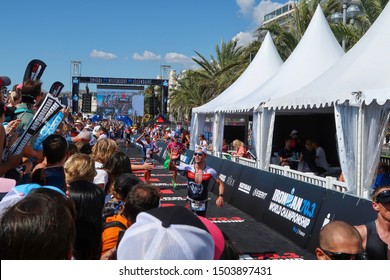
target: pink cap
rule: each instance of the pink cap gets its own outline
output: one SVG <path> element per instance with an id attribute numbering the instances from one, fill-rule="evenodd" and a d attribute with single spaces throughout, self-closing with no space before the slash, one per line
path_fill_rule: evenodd
<path id="1" fill-rule="evenodd" d="M 17 90 L 21 90 L 23 88 L 23 84 L 18 84 L 16 88 Z"/>
<path id="2" fill-rule="evenodd" d="M 202 217 L 203 216 L 198 216 L 198 217 L 203 223 L 213 238 L 214 242 L 214 260 L 219 260 L 220 256 L 221 256 L 224 249 L 224 243 L 225 245 L 224 237 L 220 229 L 216 225 L 206 218 Z"/>

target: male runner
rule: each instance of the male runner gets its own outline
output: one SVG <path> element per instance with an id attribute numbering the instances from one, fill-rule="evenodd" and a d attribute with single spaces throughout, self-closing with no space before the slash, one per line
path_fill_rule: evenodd
<path id="1" fill-rule="evenodd" d="M 145 132 L 143 132 L 136 140 L 136 142 L 142 145 L 143 149 L 143 160 L 144 162 L 153 163 L 153 154 L 158 153 L 158 148 L 154 142 L 151 139 L 150 135 Z M 144 175 L 145 183 L 150 183 L 151 171 L 152 170 L 148 169 L 144 171 Z M 145 140 L 141 140 L 142 138 L 143 136 Z"/>
<path id="2" fill-rule="evenodd" d="M 169 170 L 172 171 L 172 178 L 173 176 L 172 184 L 175 189 L 177 185 L 176 177 L 177 179 L 177 171 L 176 166 L 180 165 L 180 158 L 181 154 L 185 149 L 185 145 L 180 142 L 179 141 L 179 137 L 180 136 L 176 135 L 174 137 L 174 141 L 169 143 L 167 146 L 166 150 L 168 154 L 170 159 L 169 166 Z"/>
<path id="3" fill-rule="evenodd" d="M 206 160 L 207 154 L 205 148 L 197 148 L 194 153 L 194 157 L 195 163 L 192 165 L 183 164 L 175 167 L 179 170 L 185 170 L 185 175 L 188 179 L 187 184 L 188 193 L 187 198 L 187 207 L 193 212 L 200 216 L 205 217 L 207 208 L 208 199 L 209 183 L 212 177 L 214 178 L 219 187 L 219 194 L 217 199 L 216 204 L 218 208 L 224 206 L 224 186 L 223 182 L 219 179 L 216 171 L 212 168 L 206 165 Z"/>
<path id="4" fill-rule="evenodd" d="M 129 152 L 130 142 L 131 144 L 131 139 L 132 131 L 130 126 L 129 126 L 125 129 L 124 134 L 125 142 L 126 152 Z"/>
<path id="5" fill-rule="evenodd" d="M 362 225 L 355 226 L 359 232 L 362 238 L 363 249 L 367 252 L 367 256 L 369 260 L 390 260 L 390 186 L 378 186 L 374 191 L 372 195 L 372 205 L 373 209 L 377 212 L 377 219 L 374 220 Z"/>

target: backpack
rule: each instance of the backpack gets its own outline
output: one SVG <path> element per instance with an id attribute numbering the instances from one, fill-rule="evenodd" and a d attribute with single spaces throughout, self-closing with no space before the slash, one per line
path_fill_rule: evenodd
<path id="1" fill-rule="evenodd" d="M 107 221 L 103 222 L 103 231 L 111 227 L 118 227 L 122 229 L 122 230 L 126 230 L 127 228 L 127 226 L 123 224 L 123 223 L 119 221 L 117 221 L 105 222 Z"/>
<path id="2" fill-rule="evenodd" d="M 18 119 L 18 115 L 27 112 L 25 113 L 29 113 L 34 114 L 32 110 L 30 109 L 22 108 L 18 108 L 20 109 L 16 109 L 13 113 L 13 117 L 12 115 L 11 120 L 15 120 Z"/>
<path id="3" fill-rule="evenodd" d="M 117 247 L 124 233 L 128 227 L 128 226 L 119 220 L 124 219 L 124 217 L 120 215 L 112 214 L 110 215 L 103 216 L 102 242 L 102 255 L 104 254 L 109 250 L 115 247 Z"/>

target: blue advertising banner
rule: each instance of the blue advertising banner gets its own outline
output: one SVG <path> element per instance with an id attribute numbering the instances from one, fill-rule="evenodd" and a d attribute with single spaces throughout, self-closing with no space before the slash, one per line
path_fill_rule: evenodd
<path id="1" fill-rule="evenodd" d="M 317 216 L 317 220 L 313 229 L 310 240 L 308 242 L 305 247 L 306 248 L 313 252 L 318 245 L 319 234 L 322 227 L 331 221 L 338 220 L 344 221 L 352 225 L 359 225 L 364 224 L 377 218 L 377 213 L 372 209 L 371 201 L 335 191 L 331 190 L 327 190 L 319 212 Z"/>
<path id="2" fill-rule="evenodd" d="M 163 163 L 164 163 L 165 159 L 166 152 L 166 148 L 167 144 L 163 142 L 159 141 L 160 142 L 156 142 L 157 147 L 159 148 L 159 152 L 158 153 L 154 155 L 154 158 Z"/>
<path id="3" fill-rule="evenodd" d="M 210 155 L 207 155 L 206 161 L 206 165 L 215 169 L 218 174 L 219 174 L 222 167 L 222 165 L 224 161 L 223 159 Z M 213 191 L 215 184 L 215 180 L 213 179 L 211 179 L 209 185 L 209 191 Z M 218 193 L 218 190 L 217 191 Z"/>
<path id="4" fill-rule="evenodd" d="M 245 212 L 251 216 L 261 221 L 267 209 L 270 202 L 274 187 L 274 184 L 276 177 L 271 173 L 253 168 L 244 166 L 240 176 L 237 189 L 232 197 L 231 196 L 230 204 Z"/>
<path id="5" fill-rule="evenodd" d="M 223 160 L 223 163 L 221 169 L 219 173 L 219 178 L 223 182 L 225 186 L 224 197 L 225 202 L 230 203 L 231 198 L 233 194 L 237 188 L 239 184 L 239 180 L 244 166 L 240 164 L 227 160 Z M 218 195 L 219 193 L 218 187 L 215 185 L 212 191 L 214 194 Z"/>
<path id="6" fill-rule="evenodd" d="M 192 160 L 194 151 L 186 149 L 182 155 L 181 158 L 181 160 L 183 163 L 190 164 Z"/>
<path id="7" fill-rule="evenodd" d="M 324 188 L 278 175 L 275 175 L 274 191 L 270 194 L 271 198 L 269 204 L 263 218 L 263 222 L 293 241 L 303 248 L 310 237 L 320 209 L 326 189 Z"/>

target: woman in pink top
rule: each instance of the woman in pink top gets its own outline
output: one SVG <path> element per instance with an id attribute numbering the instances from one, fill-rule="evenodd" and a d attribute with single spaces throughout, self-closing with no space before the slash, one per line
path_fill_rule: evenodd
<path id="1" fill-rule="evenodd" d="M 243 157 L 248 158 L 248 152 L 246 148 L 244 143 L 241 141 L 237 139 L 235 140 L 234 140 L 232 144 L 235 149 L 235 152 L 232 153 L 232 156 L 239 157 Z"/>

